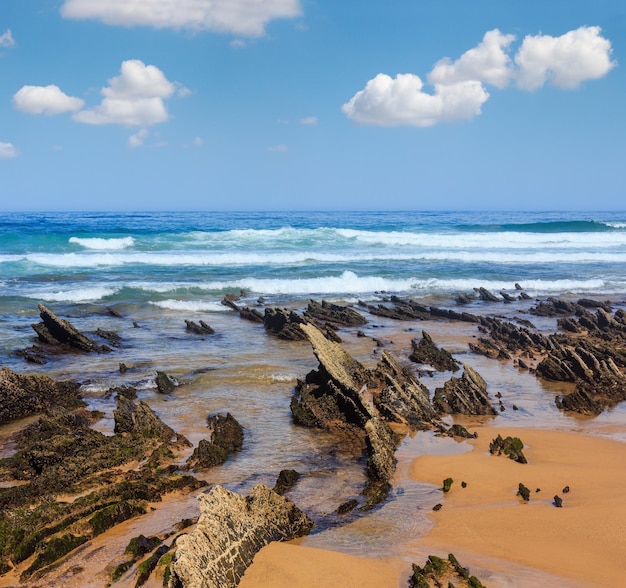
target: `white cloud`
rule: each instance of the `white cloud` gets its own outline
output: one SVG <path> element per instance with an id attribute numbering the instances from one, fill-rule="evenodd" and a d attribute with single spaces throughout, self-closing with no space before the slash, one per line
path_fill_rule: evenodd
<path id="1" fill-rule="evenodd" d="M 10 29 L 7 29 L 6 32 L 0 35 L 0 47 L 10 48 L 15 46 L 15 41 L 13 37 Z"/>
<path id="2" fill-rule="evenodd" d="M 562 89 L 577 88 L 583 81 L 604 77 L 617 63 L 611 60 L 611 42 L 600 35 L 600 27 L 582 27 L 558 37 L 544 35 L 526 36 L 513 61 L 507 53 L 516 37 L 502 33 L 497 29 L 488 31 L 477 46 L 467 51 L 456 62 L 447 57 L 437 62 L 427 77 L 435 92 L 425 92 L 421 78 L 413 74 L 399 74 L 394 78 L 382 73 L 373 78 L 342 107 L 344 114 L 357 123 L 384 126 L 410 125 L 420 127 L 431 126 L 440 122 L 470 119 L 480 114 L 482 106 L 490 97 L 482 84 L 488 84 L 503 89 L 515 78 L 520 89 L 535 90 L 548 83 Z"/>
<path id="3" fill-rule="evenodd" d="M 607 74 L 617 63 L 611 60 L 612 49 L 610 41 L 600 35 L 600 26 L 583 27 L 570 31 L 559 37 L 553 37 L 548 35 L 526 36 L 515 58 L 515 63 L 518 67 L 517 82 L 520 89 L 535 90 L 547 83 L 562 89 L 572 89 L 578 87 L 583 81 L 601 78 Z"/>
<path id="4" fill-rule="evenodd" d="M 511 60 L 506 51 L 511 43 L 515 40 L 514 35 L 504 35 L 497 28 L 486 33 L 478 46 L 467 51 L 457 60 L 453 62 L 447 57 L 437 62 L 428 77 L 429 82 L 433 84 L 451 84 L 459 82 L 475 80 L 493 85 L 499 88 L 503 88 L 507 86 L 512 75 Z"/>
<path id="5" fill-rule="evenodd" d="M 61 8 L 62 17 L 76 19 L 95 19 L 111 25 L 134 26 L 138 25 L 159 28 L 166 28 L 215 31 L 250 37 L 257 37 L 264 34 L 267 23 L 275 19 L 298 17 L 301 13 L 300 0 L 66 0 Z"/>
<path id="6" fill-rule="evenodd" d="M 128 140 L 128 148 L 135 149 L 143 146 L 145 140 L 149 135 L 149 131 L 146 129 L 142 129 L 135 134 L 130 136 Z"/>
<path id="7" fill-rule="evenodd" d="M 196 137 L 192 142 L 192 145 L 195 147 L 200 147 L 203 145 L 203 141 L 200 137 Z"/>
<path id="8" fill-rule="evenodd" d="M 318 118 L 314 116 L 310 116 L 301 119 L 300 122 L 303 125 L 316 125 L 318 122 Z"/>
<path id="9" fill-rule="evenodd" d="M 284 144 L 279 144 L 277 145 L 268 147 L 267 149 L 269 152 L 276 153 L 283 153 L 288 151 L 288 146 Z"/>
<path id="10" fill-rule="evenodd" d="M 8 159 L 13 158 L 17 156 L 17 150 L 14 145 L 10 143 L 0 142 L 0 159 Z"/>
<path id="11" fill-rule="evenodd" d="M 109 86 L 102 89 L 101 93 L 104 97 L 101 103 L 97 107 L 80 111 L 75 114 L 73 118 L 78 122 L 95 125 L 116 124 L 127 126 L 151 126 L 168 120 L 169 116 L 163 100 L 170 97 L 176 90 L 177 86 L 167 80 L 162 71 L 152 65 L 146 65 L 138 60 L 127 60 L 122 63 L 120 75 L 109 80 Z"/>
<path id="12" fill-rule="evenodd" d="M 343 112 L 356 123 L 384 126 L 395 126 L 408 125 L 420 127 L 428 127 L 442 121 L 452 121 L 471 118 L 480 114 L 482 105 L 490 96 L 479 81 L 464 81 L 449 85 L 435 85 L 435 94 L 429 94 L 423 91 L 423 82 L 418 76 L 411 74 L 400 74 L 393 78 L 381 73 L 367 83 L 366 87 L 360 91 L 347 103 L 342 106 Z"/>
<path id="13" fill-rule="evenodd" d="M 58 86 L 54 85 L 46 86 L 23 86 L 13 97 L 13 103 L 15 107 L 21 111 L 33 114 L 38 114 L 55 115 L 66 112 L 74 112 L 79 110 L 84 106 L 84 101 L 78 98 L 69 96 L 62 92 Z"/>

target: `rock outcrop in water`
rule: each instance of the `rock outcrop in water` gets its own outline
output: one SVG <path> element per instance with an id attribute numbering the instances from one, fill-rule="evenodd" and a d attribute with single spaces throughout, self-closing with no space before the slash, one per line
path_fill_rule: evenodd
<path id="1" fill-rule="evenodd" d="M 77 407 L 83 405 L 79 391 L 80 385 L 72 381 L 65 381 L 57 382 L 47 376 L 37 375 L 28 376 L 19 374 L 3 366 L 0 370 L 0 425 L 11 421 L 42 412 L 53 407 Z"/>
<path id="2" fill-rule="evenodd" d="M 226 415 L 219 414 L 208 417 L 207 424 L 210 431 L 210 438 L 201 440 L 191 456 L 187 461 L 187 466 L 194 470 L 206 469 L 224 463 L 230 455 L 241 450 L 243 443 L 244 434 L 241 424 L 228 412 Z"/>
<path id="3" fill-rule="evenodd" d="M 304 317 L 310 320 L 325 323 L 330 323 L 342 326 L 359 326 L 367 324 L 367 319 L 353 308 L 330 303 L 325 300 L 318 302 L 312 299 L 304 313 Z"/>
<path id="4" fill-rule="evenodd" d="M 419 340 L 415 339 L 412 342 L 412 352 L 409 356 L 410 360 L 417 363 L 432 365 L 437 371 L 449 371 L 456 372 L 461 368 L 448 351 L 442 348 L 437 347 L 430 336 L 426 331 L 422 331 L 422 339 Z"/>
<path id="5" fill-rule="evenodd" d="M 273 541 L 284 541 L 303 536 L 309 533 L 314 523 L 289 500 L 263 485 L 257 485 L 247 497 L 231 492 L 220 486 L 215 486 L 207 493 L 199 497 L 201 514 L 195 529 L 190 533 L 179 537 L 176 542 L 176 552 L 170 567 L 171 573 L 169 583 L 169 588 L 233 588 L 237 586 L 247 567 L 251 564 L 255 554 L 264 546 Z"/>
<path id="6" fill-rule="evenodd" d="M 326 339 L 317 328 L 305 323 L 301 328 L 308 336 L 320 366 L 308 374 L 305 381 L 299 381 L 290 405 L 295 422 L 306 426 L 321 428 L 340 435 L 346 443 L 365 449 L 368 456 L 367 473 L 370 483 L 366 489 L 366 496 L 375 501 L 383 500 L 389 489 L 389 482 L 395 469 L 395 452 L 399 439 L 391 430 L 386 421 L 401 423 L 413 429 L 430 427 L 439 419 L 430 405 L 427 390 L 416 381 L 407 370 L 402 369 L 390 354 L 385 353 L 375 370 L 368 370 L 344 350 L 342 346 Z"/>
<path id="7" fill-rule="evenodd" d="M 494 415 L 498 413 L 490 403 L 485 381 L 476 371 L 467 364 L 463 364 L 464 372 L 460 379 L 453 377 L 445 383 L 443 388 L 436 388 L 432 402 L 435 409 L 444 414 L 485 415 Z"/>

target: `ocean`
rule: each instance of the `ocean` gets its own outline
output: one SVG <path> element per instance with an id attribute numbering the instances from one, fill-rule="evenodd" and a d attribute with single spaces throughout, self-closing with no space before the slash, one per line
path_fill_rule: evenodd
<path id="1" fill-rule="evenodd" d="M 428 432 L 407 437 L 397 452 L 398 475 L 390 501 L 370 515 L 356 515 L 339 523 L 333 516 L 337 500 L 358 497 L 365 480 L 365 457 L 352 455 L 326 433 L 293 426 L 289 405 L 296 381 L 318 366 L 308 343 L 283 341 L 266 333 L 262 325 L 244 321 L 221 302 L 227 293 L 241 295 L 241 306 L 303 308 L 309 299 L 324 299 L 344 304 L 378 303 L 392 294 L 455 309 L 459 294 L 475 295 L 474 287 L 517 295 L 516 283 L 531 299 L 488 306 L 476 298 L 465 310 L 509 315 L 526 313 L 537 298 L 553 297 L 614 299 L 626 305 L 626 212 L 585 213 L 553 212 L 406 212 L 305 212 L 7 213 L 0 215 L 0 363 L 22 373 L 41 373 L 78 380 L 89 406 L 105 415 L 95 426 L 104 433 L 113 433 L 115 400 L 106 391 L 113 386 L 132 385 L 165 422 L 196 444 L 207 435 L 206 415 L 230 411 L 244 427 L 244 449 L 224 465 L 202 474 L 207 480 L 244 493 L 259 482 L 272 486 L 281 468 L 294 468 L 304 475 L 289 496 L 317 522 L 316 530 L 304 544 L 364 555 L 387 555 L 401 552 L 408 537 L 423 535 L 432 525 L 427 513 L 441 497 L 438 488 L 410 481 L 407 471 L 413 458 L 424 453 L 464 451 L 455 441 L 436 439 Z M 363 338 L 348 330 L 339 332 L 349 352 L 368 367 L 376 365 L 380 343 L 406 363 L 411 341 L 426 326 L 436 342 L 476 369 L 507 404 L 519 407 L 494 417 L 494 425 L 585 431 L 621 439 L 626 410 L 620 406 L 591 421 L 581 421 L 558 411 L 553 396 L 562 392 L 557 385 L 543 382 L 511 365 L 470 353 L 466 342 L 477 334 L 476 325 L 433 322 L 425 326 L 369 316 Z M 37 342 L 31 324 L 39 321 L 39 302 L 89 335 L 99 328 L 120 334 L 120 345 L 110 353 L 58 356 L 41 365 L 28 363 L 15 352 Z M 152 514 L 134 531 L 157 533 L 184 517 L 197 515 L 197 502 L 193 495 Z M 171 396 L 156 394 L 155 371 L 164 370 L 181 384 Z M 211 324 L 216 334 L 200 336 L 186 332 L 185 319 Z M 12 453 L 11 426 L 0 427 L 0 458 Z M 448 373 L 421 379 L 431 392 L 452 374 Z M 532 316 L 537 327 L 550 333 L 557 321 Z M 112 558 L 125 544 L 126 536 L 106 543 Z"/>

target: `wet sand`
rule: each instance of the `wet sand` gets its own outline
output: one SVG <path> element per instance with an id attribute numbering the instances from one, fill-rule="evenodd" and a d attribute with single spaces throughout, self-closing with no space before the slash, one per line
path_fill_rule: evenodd
<path id="1" fill-rule="evenodd" d="M 407 584 L 410 573 L 409 559 L 423 565 L 417 554 L 431 553 L 444 556 L 452 552 L 489 586 L 528 585 L 514 570 L 546 572 L 543 581 L 540 573 L 531 581 L 534 586 L 586 586 L 613 587 L 621 585 L 626 574 L 626 502 L 623 497 L 626 486 L 626 444 L 583 434 L 527 429 L 502 429 L 480 428 L 478 439 L 469 441 L 474 451 L 456 455 L 430 455 L 418 457 L 411 465 L 410 474 L 414 479 L 439 485 L 449 476 L 454 480 L 451 490 L 442 499 L 443 509 L 432 513 L 434 528 L 425 536 L 408 541 L 396 558 L 368 559 L 288 544 L 273 544 L 260 552 L 240 585 L 244 588 L 309 588 L 323 586 L 365 586 L 394 587 Z M 503 456 L 493 456 L 488 453 L 489 442 L 498 434 L 521 437 L 529 464 L 519 464 Z M 516 494 L 519 481 L 531 489 L 530 502 L 524 503 Z M 563 499 L 563 508 L 556 508 L 552 502 L 556 494 Z M 562 491 L 565 486 L 571 487 L 567 494 Z"/>

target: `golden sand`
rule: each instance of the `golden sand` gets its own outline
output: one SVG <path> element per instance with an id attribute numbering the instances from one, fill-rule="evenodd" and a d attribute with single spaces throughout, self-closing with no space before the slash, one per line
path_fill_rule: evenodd
<path id="1" fill-rule="evenodd" d="M 454 479 L 450 492 L 442 498 L 443 509 L 431 513 L 436 525 L 426 536 L 407 540 L 397 558 L 377 559 L 356 557 L 297 545 L 273 543 L 260 551 L 241 583 L 242 588 L 390 587 L 406 586 L 411 572 L 409 560 L 423 566 L 423 553 L 433 553 L 444 557 L 451 552 L 456 553 L 464 566 L 468 557 L 494 573 L 492 581 L 482 576 L 487 586 L 501 585 L 495 579 L 503 570 L 514 577 L 516 569 L 533 569 L 553 575 L 531 585 L 618 587 L 626 581 L 626 444 L 582 434 L 540 430 L 479 428 L 479 439 L 469 441 L 474 451 L 455 455 L 422 456 L 413 461 L 409 472 L 413 479 L 440 485 L 447 476 Z M 488 453 L 489 442 L 498 434 L 521 437 L 529 464 L 519 464 L 503 456 L 493 456 Z M 516 494 L 520 481 L 531 490 L 530 502 L 524 503 Z M 556 494 L 564 500 L 562 508 L 554 507 L 553 500 Z M 525 586 L 523 580 L 515 586 Z M 570 492 L 562 493 L 567 485 Z"/>

